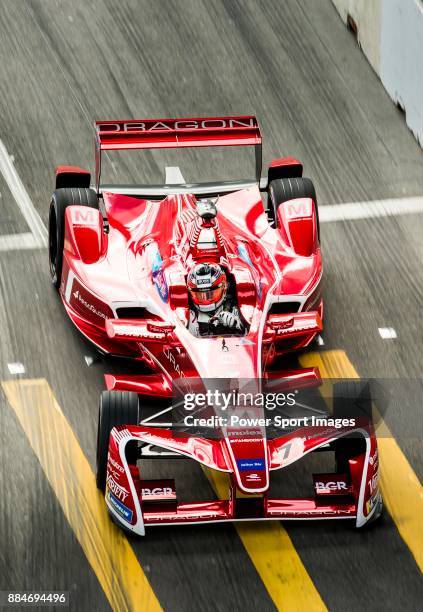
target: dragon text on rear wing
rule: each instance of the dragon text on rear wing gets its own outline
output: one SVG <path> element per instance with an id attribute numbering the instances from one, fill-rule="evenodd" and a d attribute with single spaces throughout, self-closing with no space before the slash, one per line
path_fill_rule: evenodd
<path id="1" fill-rule="evenodd" d="M 108 150 L 148 149 L 167 148 L 229 146 L 255 146 L 256 179 L 260 182 L 262 163 L 262 155 L 261 151 L 262 141 L 259 125 L 255 116 L 239 116 L 235 117 L 214 117 L 171 119 L 126 120 L 112 121 L 95 121 L 96 163 L 96 187 L 99 191 L 101 168 L 101 151 Z"/>

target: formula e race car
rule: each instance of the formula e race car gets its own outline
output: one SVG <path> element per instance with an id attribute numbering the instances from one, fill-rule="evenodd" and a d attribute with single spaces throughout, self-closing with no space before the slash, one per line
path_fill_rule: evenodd
<path id="1" fill-rule="evenodd" d="M 354 518 L 358 527 L 377 515 L 380 505 L 377 478 L 376 440 L 370 424 L 305 428 L 268 439 L 264 429 L 246 426 L 220 427 L 218 437 L 174 431 L 169 423 L 153 417 L 171 410 L 173 382 L 214 379 L 257 381 L 258 390 L 264 380 L 276 379 L 279 385 L 319 385 L 319 372 L 314 368 L 279 371 L 278 357 L 308 346 L 322 329 L 323 304 L 321 292 L 322 267 L 316 194 L 311 180 L 302 177 L 302 164 L 294 158 L 274 159 L 262 179 L 261 135 L 255 116 L 232 117 L 154 120 L 100 121 L 95 126 L 96 160 L 95 188 L 91 188 L 91 173 L 78 167 L 62 166 L 56 169 L 56 187 L 51 200 L 49 219 L 49 259 L 51 278 L 73 323 L 102 353 L 129 358 L 139 365 L 139 372 L 105 376 L 107 390 L 101 397 L 97 447 L 97 484 L 104 492 L 110 514 L 122 527 L 141 535 L 147 525 L 221 521 L 254 518 Z M 221 147 L 230 152 L 230 145 L 247 147 L 254 152 L 254 177 L 233 180 L 186 181 L 179 167 L 165 166 L 166 179 L 157 184 L 116 185 L 103 183 L 103 161 L 115 151 L 175 152 L 189 148 Z M 173 481 L 142 480 L 137 461 L 149 457 L 187 457 L 229 476 L 229 499 L 190 503 L 179 503 Z M 268 496 L 270 472 L 284 467 L 317 449 L 336 450 L 337 473 L 322 475 L 314 496 L 306 499 L 272 499 Z M 238 320 L 237 327 L 221 327 L 212 316 L 194 329 L 191 325 L 197 297 L 206 309 L 223 286 L 230 306 L 221 321 Z M 195 293 L 187 282 L 191 270 L 200 264 L 208 270 L 218 268 L 224 280 L 211 290 Z M 208 283 L 210 279 L 199 277 L 196 282 Z M 145 166 L 155 166 L 147 156 Z"/>

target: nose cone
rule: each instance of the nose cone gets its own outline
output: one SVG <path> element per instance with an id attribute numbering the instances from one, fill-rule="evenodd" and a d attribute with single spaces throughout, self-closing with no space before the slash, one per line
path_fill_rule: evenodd
<path id="1" fill-rule="evenodd" d="M 261 389 L 260 381 L 261 371 L 261 353 L 258 349 L 258 344 L 247 336 L 237 337 L 196 338 L 191 336 L 185 339 L 185 344 L 198 376 L 203 379 L 206 387 L 212 391 L 222 385 L 212 379 L 228 379 L 228 389 L 234 386 L 241 392 L 250 393 L 259 393 Z M 230 420 L 222 432 L 224 439 L 222 443 L 226 446 L 238 488 L 245 493 L 258 493 L 266 491 L 269 486 L 269 472 L 263 407 L 237 405 L 231 414 L 236 418 Z M 223 389 L 226 384 L 222 381 Z"/>
<path id="2" fill-rule="evenodd" d="M 249 437 L 235 436 L 233 432 L 228 432 L 228 436 L 225 441 L 229 452 L 237 484 L 240 490 L 247 493 L 257 493 L 266 491 L 269 486 L 269 474 L 267 454 L 267 445 L 265 436 L 263 431 L 257 430 L 257 432 L 250 430 L 244 433 Z"/>
<path id="3" fill-rule="evenodd" d="M 188 350 L 190 358 L 199 376 L 204 379 L 223 378 L 255 379 L 261 376 L 261 357 L 257 347 L 257 343 L 247 337 L 233 336 L 224 337 L 196 338 L 192 336 L 183 340 Z"/>
<path id="4" fill-rule="evenodd" d="M 229 422 L 224 432 L 226 446 L 229 453 L 232 468 L 234 472 L 238 488 L 247 493 L 259 493 L 267 490 L 269 485 L 269 477 L 266 434 L 266 417 L 262 402 L 263 396 L 260 381 L 256 379 L 238 380 L 238 388 L 231 411 L 228 416 Z"/>

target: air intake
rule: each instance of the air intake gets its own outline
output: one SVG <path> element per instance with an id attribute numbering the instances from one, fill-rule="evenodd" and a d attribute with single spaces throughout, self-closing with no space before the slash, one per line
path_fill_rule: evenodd
<path id="1" fill-rule="evenodd" d="M 285 302 L 276 302 L 272 304 L 268 314 L 285 314 L 294 313 L 298 312 L 300 307 L 301 303 L 296 301 L 289 301 Z"/>
<path id="2" fill-rule="evenodd" d="M 116 309 L 117 318 L 122 319 L 157 319 L 158 317 L 149 312 L 146 308 L 142 307 L 121 307 Z"/>

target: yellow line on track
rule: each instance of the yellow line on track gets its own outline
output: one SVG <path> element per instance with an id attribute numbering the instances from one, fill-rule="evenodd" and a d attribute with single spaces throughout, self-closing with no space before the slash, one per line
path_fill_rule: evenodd
<path id="1" fill-rule="evenodd" d="M 238 534 L 277 609 L 288 612 L 302 612 L 307 609 L 313 612 L 319 612 L 327 609 L 302 562 L 287 532 L 278 521 L 263 522 L 257 521 L 255 522 L 235 523 Z M 227 499 L 229 488 L 227 474 L 203 468 L 219 499 Z"/>
<path id="2" fill-rule="evenodd" d="M 77 538 L 113 610 L 121 612 L 143 611 L 154 612 L 162 609 L 126 537 L 110 520 L 102 494 L 97 490 L 93 472 L 69 424 L 61 410 L 46 379 L 2 381 L 2 387 L 34 451 L 67 519 Z"/>
<path id="3" fill-rule="evenodd" d="M 384 503 L 395 523 L 401 536 L 413 555 L 421 571 L 423 571 L 423 488 L 418 478 L 385 422 L 381 420 L 377 428 L 378 445 L 380 461 L 381 487 Z M 335 350 L 304 354 L 300 359 L 301 365 L 305 367 L 318 366 L 322 378 L 359 378 L 358 373 L 344 351 Z"/>

